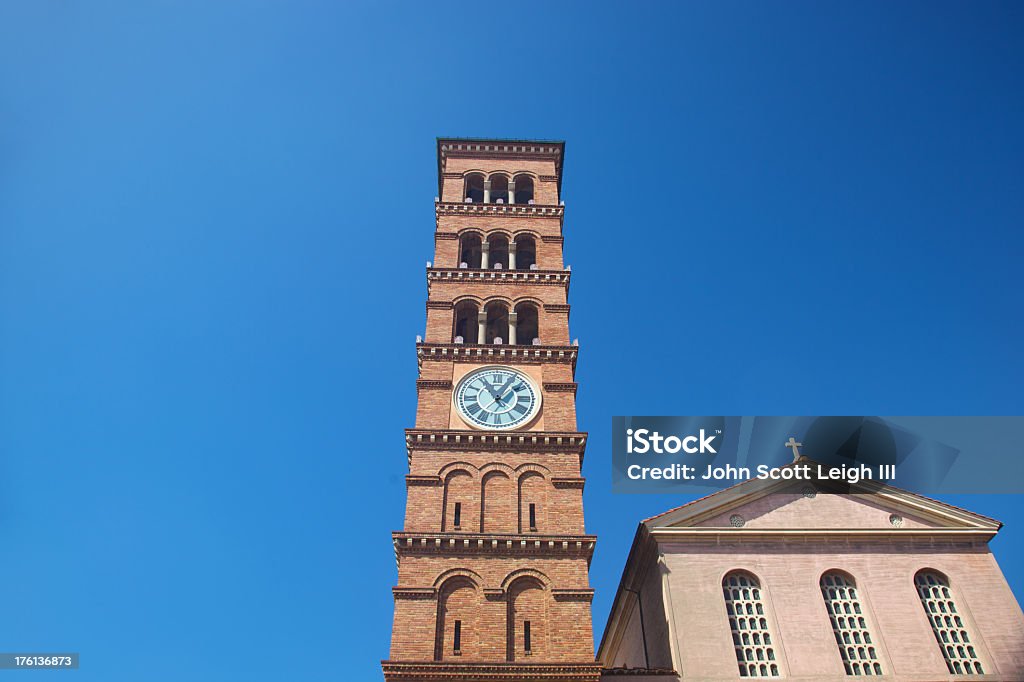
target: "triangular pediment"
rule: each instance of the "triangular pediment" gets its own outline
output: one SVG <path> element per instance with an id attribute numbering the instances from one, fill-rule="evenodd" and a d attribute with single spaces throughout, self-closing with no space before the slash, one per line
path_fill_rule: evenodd
<path id="1" fill-rule="evenodd" d="M 834 493 L 823 487 L 795 484 L 789 481 L 774 481 L 750 480 L 731 487 L 646 520 L 644 524 L 649 528 L 742 528 L 752 530 L 848 529 L 853 530 L 924 530 L 931 529 L 998 530 L 1001 524 L 995 520 L 948 504 L 894 487 L 876 484 L 854 486 L 843 493 Z"/>

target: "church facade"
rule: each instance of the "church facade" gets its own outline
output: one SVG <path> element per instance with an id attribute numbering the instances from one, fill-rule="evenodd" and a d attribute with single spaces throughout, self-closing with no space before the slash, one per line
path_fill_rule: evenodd
<path id="1" fill-rule="evenodd" d="M 854 677 L 878 677 L 899 682 L 972 679 L 1024 681 L 1024 617 L 988 545 L 1002 524 L 992 519 L 892 487 L 855 494 L 827 494 L 813 488 L 752 480 L 643 521 L 639 526 L 598 652 L 605 679 L 722 681 L 746 678 L 780 678 L 839 682 Z"/>
<path id="2" fill-rule="evenodd" d="M 404 528 L 392 535 L 398 566 L 390 656 L 381 663 L 386 681 L 517 680 L 598 681 L 601 670 L 594 658 L 588 570 L 596 539 L 584 531 L 581 470 L 587 434 L 577 431 L 575 407 L 577 345 L 570 342 L 568 292 L 570 272 L 562 260 L 564 205 L 560 198 L 564 143 L 540 141 L 439 139 L 434 260 L 427 265 L 426 335 L 416 346 L 419 367 L 416 424 L 405 433 L 408 453 L 407 500 Z"/>

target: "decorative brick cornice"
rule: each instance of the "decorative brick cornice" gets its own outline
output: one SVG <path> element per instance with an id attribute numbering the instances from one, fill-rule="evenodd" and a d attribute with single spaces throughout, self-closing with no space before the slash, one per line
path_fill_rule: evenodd
<path id="1" fill-rule="evenodd" d="M 563 478 L 551 478 L 552 487 L 564 489 L 574 488 L 583 489 L 585 484 L 585 478 L 580 477 L 578 478 L 572 478 L 567 477 Z"/>
<path id="2" fill-rule="evenodd" d="M 589 588 L 585 589 L 575 589 L 553 588 L 551 591 L 553 598 L 557 601 L 583 601 L 589 603 L 593 600 L 594 590 Z"/>
<path id="3" fill-rule="evenodd" d="M 548 392 L 567 392 L 575 394 L 577 389 L 578 384 L 574 382 L 543 382 L 543 389 Z"/>
<path id="4" fill-rule="evenodd" d="M 463 430 L 420 429 L 406 429 L 406 446 L 410 466 L 414 450 L 431 450 L 485 452 L 515 451 L 520 452 L 554 453 L 567 452 L 577 454 L 582 467 L 587 437 L 586 432 L 506 432 Z M 558 479 L 568 481 L 575 479 Z"/>
<path id="5" fill-rule="evenodd" d="M 546 303 L 542 305 L 545 311 L 545 312 L 560 313 L 570 313 L 571 306 L 567 304 L 550 304 Z"/>
<path id="6" fill-rule="evenodd" d="M 430 284 L 438 282 L 471 283 L 526 284 L 569 286 L 571 271 L 565 270 L 506 270 L 458 268 L 438 268 L 432 267 L 427 269 L 428 290 Z"/>
<path id="7" fill-rule="evenodd" d="M 392 590 L 395 599 L 420 600 L 432 600 L 437 598 L 437 589 L 432 587 L 423 588 L 409 587 L 393 587 Z"/>
<path id="8" fill-rule="evenodd" d="M 562 236 L 546 235 L 542 235 L 540 240 L 544 243 L 554 243 L 561 244 L 565 242 Z"/>
<path id="9" fill-rule="evenodd" d="M 407 662 L 384 660 L 382 664 L 385 682 L 433 682 L 439 680 L 467 682 L 517 682 L 522 680 L 564 682 L 599 682 L 601 669 L 599 664 L 590 661 L 555 663 L 496 663 L 440 661 L 436 662 Z"/>
<path id="10" fill-rule="evenodd" d="M 554 175 L 539 175 L 538 177 L 540 181 L 556 181 L 558 180 L 558 176 Z"/>
<path id="11" fill-rule="evenodd" d="M 401 531 L 392 533 L 395 552 L 398 557 L 413 554 L 437 554 L 446 555 L 457 553 L 461 555 L 469 553 L 508 556 L 565 556 L 586 558 L 589 565 L 596 542 L 596 535 L 559 535 L 464 533 L 422 533 Z"/>
<path id="12" fill-rule="evenodd" d="M 449 380 L 434 380 L 420 379 L 416 381 L 417 390 L 424 389 L 442 389 L 449 390 L 453 388 L 453 383 Z"/>
<path id="13" fill-rule="evenodd" d="M 437 201 L 435 205 L 436 215 L 497 214 L 521 217 L 563 217 L 565 205 L 547 204 L 528 204 L 445 202 Z"/>
<path id="14" fill-rule="evenodd" d="M 459 237 L 457 233 L 451 232 L 435 232 L 435 240 L 457 240 Z"/>
<path id="15" fill-rule="evenodd" d="M 512 362 L 533 364 L 546 363 L 567 363 L 575 366 L 579 347 L 564 345 L 558 346 L 536 345 L 498 345 L 417 343 L 417 359 L 421 369 L 423 361 L 468 362 Z"/>
<path id="16" fill-rule="evenodd" d="M 435 205 L 435 227 L 439 227 L 441 216 L 473 216 L 477 217 L 494 216 L 520 218 L 549 218 L 558 219 L 561 230 L 564 219 L 564 205 L 472 203 L 450 202 L 443 202 L 437 201 Z"/>
<path id="17" fill-rule="evenodd" d="M 557 169 L 561 169 L 565 142 L 558 141 L 516 140 L 456 138 L 439 138 L 437 142 L 438 172 L 445 175 L 448 158 L 472 158 L 489 157 L 540 160 L 541 159 L 554 161 Z M 555 180 L 559 178 L 555 176 L 542 176 Z"/>
<path id="18" fill-rule="evenodd" d="M 426 309 L 429 310 L 433 309 L 440 310 L 451 310 L 453 307 L 453 303 L 450 301 L 443 301 L 433 300 L 435 301 L 428 300 L 426 303 Z"/>
<path id="19" fill-rule="evenodd" d="M 442 479 L 437 475 L 416 475 L 410 474 L 405 476 L 406 480 L 407 486 L 418 486 L 431 487 L 440 486 L 442 483 Z"/>

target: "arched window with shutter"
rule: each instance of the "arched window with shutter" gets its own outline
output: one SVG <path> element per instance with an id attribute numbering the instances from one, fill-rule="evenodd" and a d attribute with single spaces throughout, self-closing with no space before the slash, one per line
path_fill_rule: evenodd
<path id="1" fill-rule="evenodd" d="M 953 596 L 948 578 L 935 570 L 921 570 L 915 576 L 914 581 L 921 602 L 947 666 L 949 673 L 957 675 L 983 675 L 985 671 L 977 654 L 975 638 L 969 631 Z"/>
<path id="2" fill-rule="evenodd" d="M 878 654 L 877 643 L 873 637 L 867 621 L 867 615 L 853 577 L 838 571 L 830 571 L 823 574 L 819 582 L 821 591 L 847 675 L 858 676 L 873 676 L 885 674 Z"/>
<path id="3" fill-rule="evenodd" d="M 738 665 L 740 677 L 749 678 L 780 677 L 780 669 L 776 657 L 776 645 L 763 600 L 760 581 L 752 574 L 740 571 L 732 571 L 723 578 L 723 593 Z"/>

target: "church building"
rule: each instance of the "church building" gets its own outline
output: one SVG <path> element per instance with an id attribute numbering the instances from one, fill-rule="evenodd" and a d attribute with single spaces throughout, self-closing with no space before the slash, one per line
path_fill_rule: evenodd
<path id="1" fill-rule="evenodd" d="M 387 682 L 550 680 L 564 682 L 597 682 L 601 670 L 594 658 L 588 570 L 596 539 L 584 530 L 581 468 L 587 436 L 577 430 L 575 407 L 577 345 L 570 342 L 568 292 L 570 272 L 562 257 L 564 205 L 560 198 L 565 144 L 560 142 L 512 140 L 439 139 L 434 260 L 427 264 L 426 335 L 416 346 L 419 367 L 416 425 L 405 433 L 408 453 L 407 502 L 404 528 L 392 535 L 398 567 L 390 657 L 381 663 Z"/>
<path id="2" fill-rule="evenodd" d="M 838 682 L 854 677 L 878 677 L 899 682 L 978 679 L 1017 682 L 1024 680 L 1024 616 L 988 545 L 1002 525 L 996 520 L 890 486 L 856 485 L 852 494 L 832 494 L 813 486 L 752 479 L 643 521 L 638 528 L 598 651 L 605 681 L 678 680 L 724 681 L 745 678 L 776 678 Z"/>
<path id="3" fill-rule="evenodd" d="M 500 682 L 730 681 L 749 677 L 838 682 L 854 677 L 880 677 L 897 682 L 974 679 L 1024 681 L 1024 617 L 988 546 L 1002 524 L 992 519 L 892 487 L 859 485 L 848 495 L 786 481 L 748 481 L 645 520 L 637 531 L 596 657 L 593 644 L 589 567 L 597 539 L 584 529 L 582 464 L 588 434 L 577 431 L 575 372 L 578 348 L 569 333 L 569 268 L 563 261 L 564 203 L 561 199 L 564 142 L 454 138 L 437 140 L 438 187 L 435 202 L 434 255 L 425 272 L 427 288 L 425 337 L 417 339 L 416 424 L 405 432 L 408 466 L 405 526 L 391 535 L 398 569 L 390 654 L 381 664 L 386 682 Z"/>

